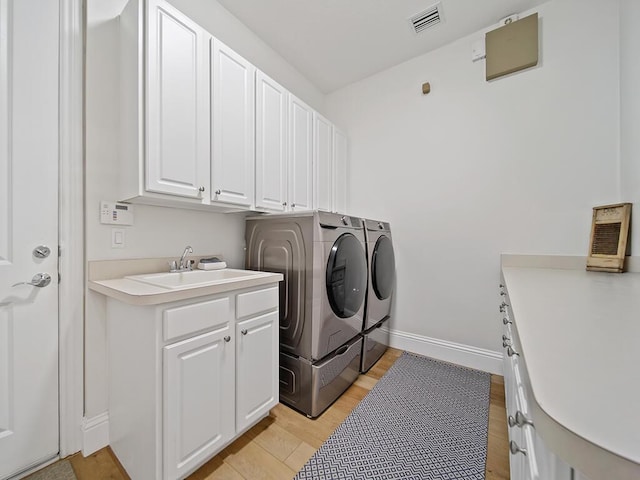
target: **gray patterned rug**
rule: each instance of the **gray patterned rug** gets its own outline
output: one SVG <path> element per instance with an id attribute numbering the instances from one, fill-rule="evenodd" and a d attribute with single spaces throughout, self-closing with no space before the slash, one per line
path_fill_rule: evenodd
<path id="1" fill-rule="evenodd" d="M 297 474 L 294 480 L 375 480 L 379 479 L 450 480 L 485 479 L 485 472 L 490 386 L 490 374 L 453 365 L 410 353 L 404 352 L 391 368 Z"/>

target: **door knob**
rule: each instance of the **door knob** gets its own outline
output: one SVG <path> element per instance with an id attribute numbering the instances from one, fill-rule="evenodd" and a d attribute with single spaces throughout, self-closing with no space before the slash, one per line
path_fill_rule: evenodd
<path id="1" fill-rule="evenodd" d="M 23 285 L 28 285 L 37 287 L 41 288 L 45 287 L 49 285 L 51 281 L 51 276 L 47 273 L 38 273 L 33 276 L 30 282 L 19 282 L 11 286 L 13 287 Z"/>

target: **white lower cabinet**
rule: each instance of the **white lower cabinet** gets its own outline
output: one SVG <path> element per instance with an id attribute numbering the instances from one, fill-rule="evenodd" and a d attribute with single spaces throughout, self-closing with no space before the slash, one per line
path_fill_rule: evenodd
<path id="1" fill-rule="evenodd" d="M 278 369 L 274 369 L 274 365 L 278 366 L 278 344 L 274 345 L 274 339 L 278 338 L 279 322 L 277 311 L 239 322 L 236 326 L 236 362 L 236 427 L 237 431 L 243 431 L 267 414 L 269 410 L 278 400 L 277 396 L 279 384 Z"/>
<path id="2" fill-rule="evenodd" d="M 271 285 L 218 295 L 151 306 L 138 306 L 126 304 L 112 298 L 107 300 L 108 336 L 110 445 L 131 478 L 172 480 L 186 477 L 268 413 L 278 403 L 278 285 Z"/>
<path id="3" fill-rule="evenodd" d="M 508 427 L 510 455 L 510 479 L 515 480 L 573 480 L 571 467 L 549 449 L 535 428 L 535 420 L 532 416 L 531 409 L 531 397 L 524 378 L 527 374 L 526 367 L 517 335 L 517 328 L 508 304 L 504 313 L 503 343 L 504 351 L 503 358 L 506 408 Z"/>

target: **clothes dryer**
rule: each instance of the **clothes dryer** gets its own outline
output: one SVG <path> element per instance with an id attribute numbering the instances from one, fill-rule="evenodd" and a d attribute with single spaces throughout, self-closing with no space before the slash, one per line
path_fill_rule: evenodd
<path id="1" fill-rule="evenodd" d="M 361 372 L 367 372 L 382 355 L 389 344 L 388 320 L 391 314 L 391 305 L 395 283 L 395 258 L 391 236 L 390 224 L 386 222 L 363 219 L 368 261 L 368 285 L 363 326 L 363 348 L 361 366 Z"/>
<path id="2" fill-rule="evenodd" d="M 248 217 L 246 221 L 246 240 L 247 246 L 246 269 L 283 273 L 284 280 L 280 284 L 280 400 L 311 417 L 319 416 L 359 375 L 362 339 L 360 334 L 364 318 L 364 304 L 367 282 L 367 264 L 364 241 L 364 224 L 359 218 L 322 212 L 299 213 Z"/>

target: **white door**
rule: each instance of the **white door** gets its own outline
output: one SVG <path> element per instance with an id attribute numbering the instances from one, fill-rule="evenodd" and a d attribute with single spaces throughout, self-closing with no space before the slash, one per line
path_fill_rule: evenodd
<path id="1" fill-rule="evenodd" d="M 211 196 L 212 201 L 252 207 L 254 201 L 255 127 L 254 123 L 255 113 L 255 67 L 217 39 L 212 38 L 210 42 L 211 47 L 212 91 L 212 149 Z"/>
<path id="2" fill-rule="evenodd" d="M 277 211 L 283 211 L 287 209 L 286 189 L 287 169 L 287 91 L 277 83 L 261 72 L 257 70 L 256 75 L 256 207 Z"/>
<path id="3" fill-rule="evenodd" d="M 313 209 L 313 135 L 313 110 L 303 102 L 290 94 L 289 107 L 289 140 L 288 197 L 291 211 L 301 211 Z"/>
<path id="4" fill-rule="evenodd" d="M 58 95 L 59 2 L 55 0 L 0 0 L 0 478 L 6 478 L 55 457 L 59 452 L 58 415 L 58 156 Z M 37 273 L 47 273 L 51 278 L 50 284 L 43 287 L 13 284 L 31 280 Z M 51 253 L 45 258 L 38 258 L 33 249 L 40 245 L 48 247 Z"/>
<path id="5" fill-rule="evenodd" d="M 208 197 L 210 160 L 209 129 L 209 65 L 208 34 L 199 26 L 163 0 L 150 0 L 148 4 L 147 71 L 147 122 L 148 130 L 146 185 L 148 191 L 198 198 Z"/>

